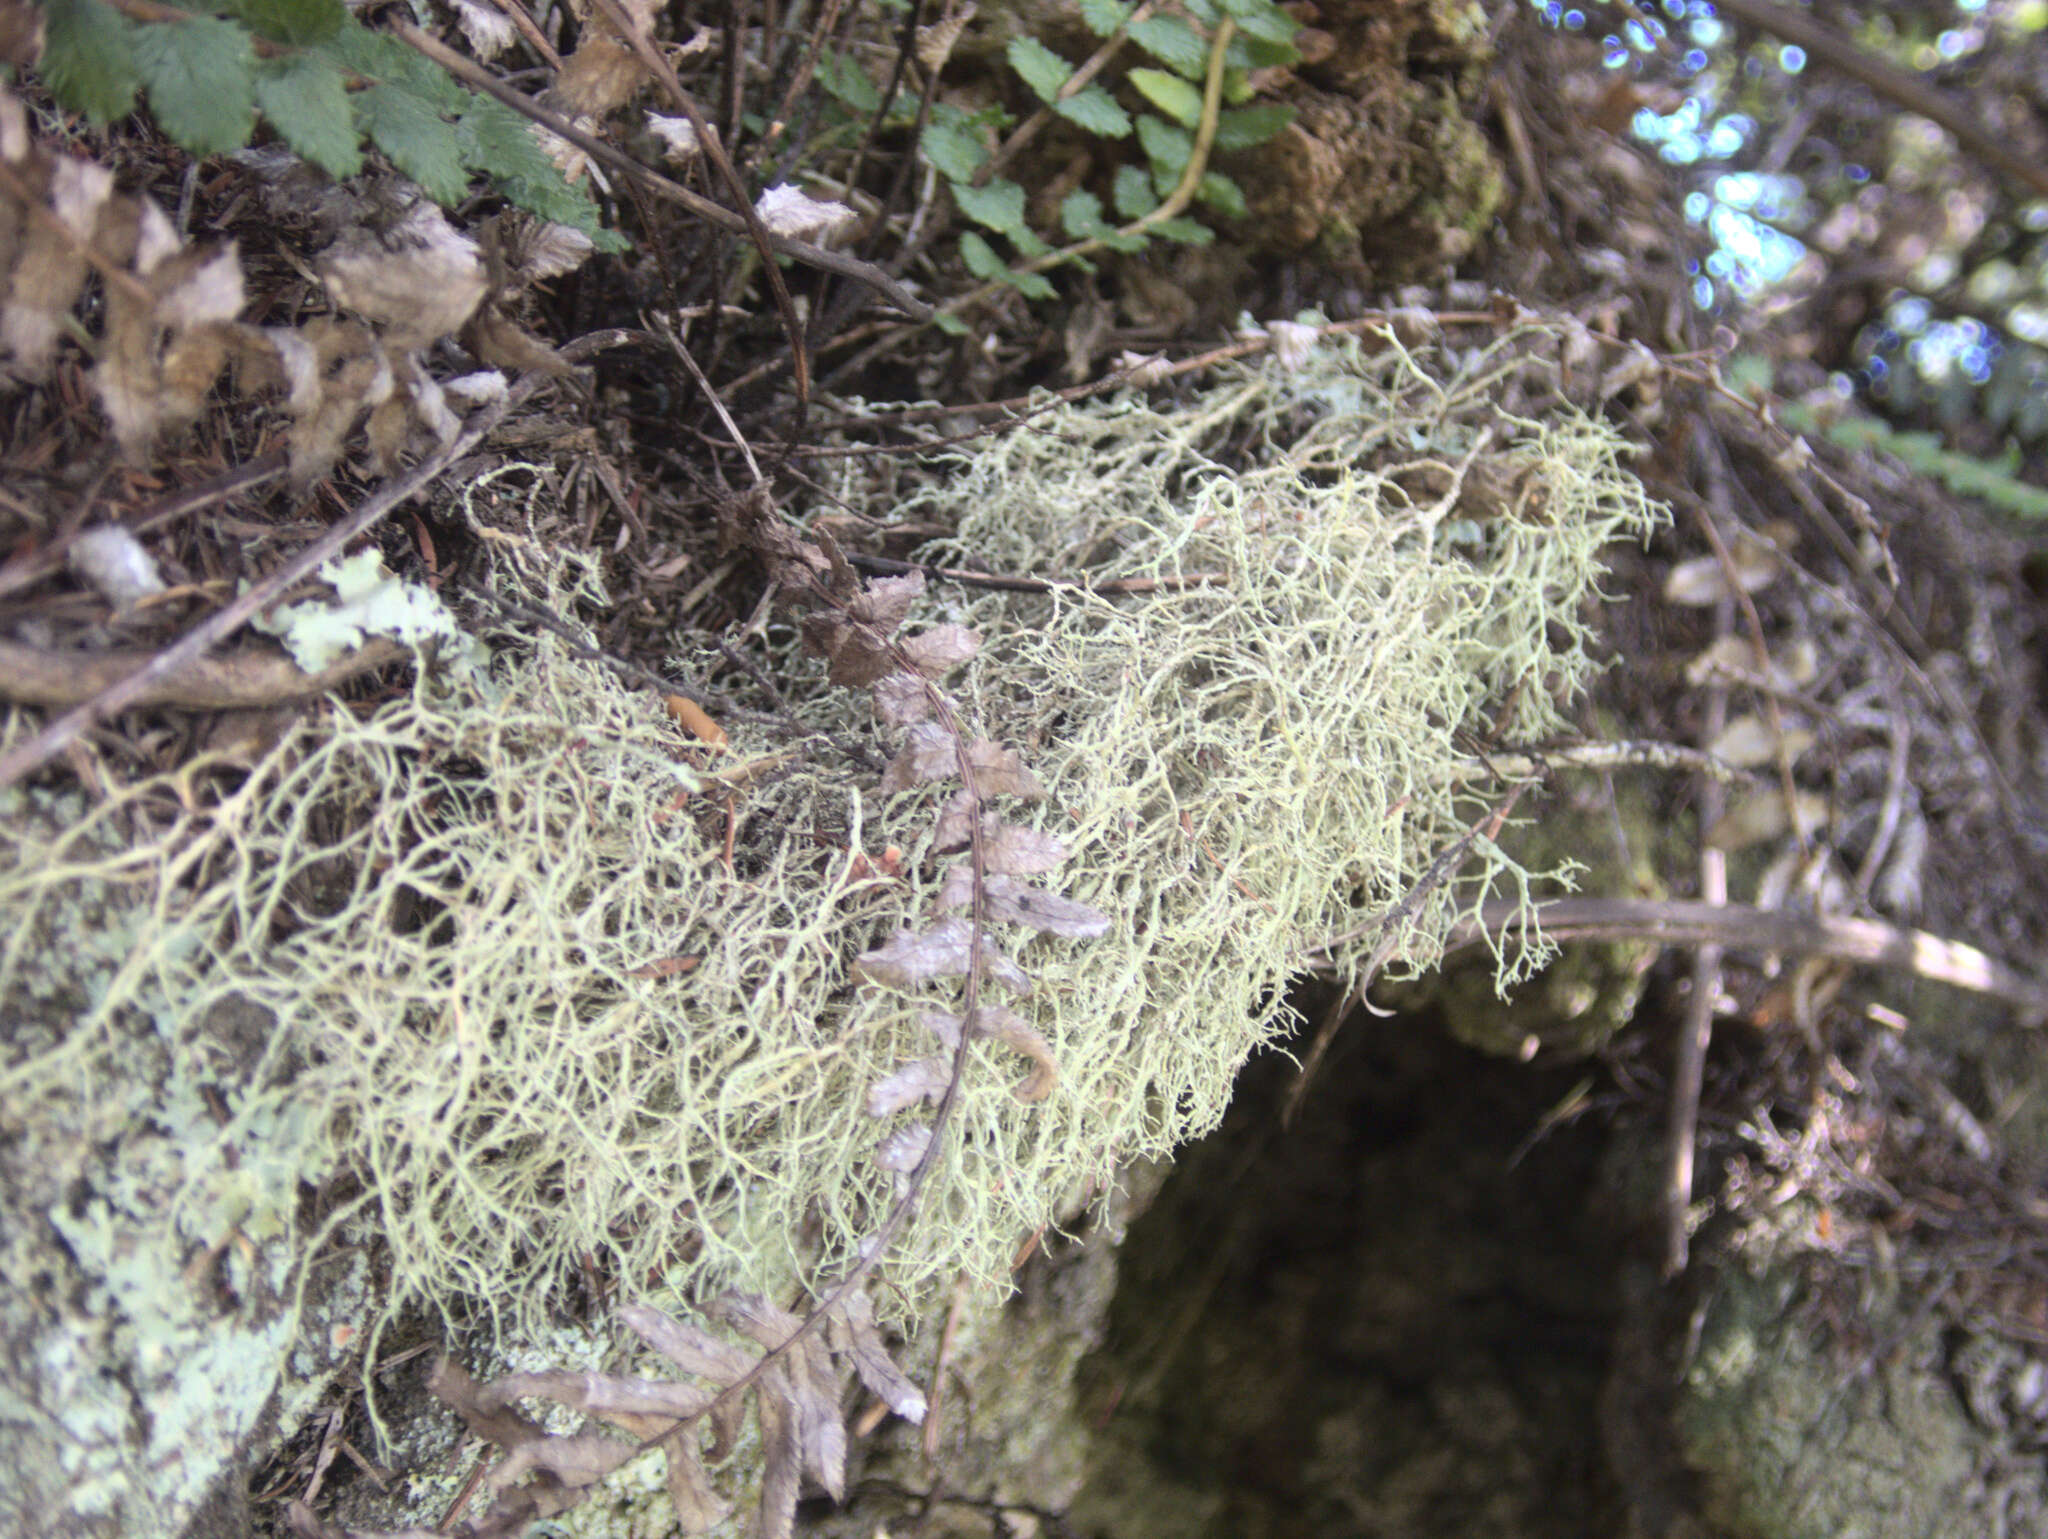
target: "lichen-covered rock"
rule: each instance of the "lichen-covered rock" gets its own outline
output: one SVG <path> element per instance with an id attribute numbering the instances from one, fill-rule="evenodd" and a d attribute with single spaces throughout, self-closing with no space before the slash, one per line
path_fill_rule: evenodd
<path id="1" fill-rule="evenodd" d="M 269 1128 L 269 1139 L 225 1135 L 218 1114 L 262 1063 L 268 1014 L 247 1001 L 225 997 L 186 1018 L 139 1008 L 77 1030 L 141 946 L 154 917 L 131 903 L 119 875 L 137 857 L 104 827 L 68 846 L 81 871 L 54 902 L 17 907 L 7 950 L 6 1030 L 0 1037 L 0 1264 L 10 1285 L 0 1292 L 0 1430 L 9 1454 L 0 1464 L 0 1532 L 64 1539 L 169 1539 L 246 1533 L 244 1477 L 264 1442 L 304 1416 L 364 1312 L 363 1259 L 340 1258 L 301 1292 L 292 1216 L 303 1195 L 291 1128 Z M 22 849 L 84 819 L 83 798 L 12 790 L 0 802 L 0 820 Z"/>

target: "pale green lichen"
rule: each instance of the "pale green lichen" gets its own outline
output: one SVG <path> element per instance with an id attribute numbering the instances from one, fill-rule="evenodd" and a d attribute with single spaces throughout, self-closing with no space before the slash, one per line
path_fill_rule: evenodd
<path id="1" fill-rule="evenodd" d="M 788 1296 L 847 1266 L 891 1199 L 866 1087 L 928 1046 L 916 1013 L 946 1000 L 854 986 L 852 957 L 931 911 L 930 814 L 944 787 L 885 802 L 865 775 L 740 719 L 723 758 L 682 737 L 650 697 L 546 635 L 502 638 L 489 675 L 438 674 L 371 714 L 327 708 L 246 772 L 207 764 L 9 827 L 0 861 L 0 999 L 33 1001 L 35 1022 L 0 1071 L 0 1117 L 32 1129 L 97 1118 L 115 1140 L 143 1122 L 175 1152 L 137 1208 L 95 1167 L 92 1193 L 164 1247 L 154 1286 L 233 1234 L 301 1262 L 321 1237 L 300 1227 L 303 1183 L 348 1172 L 361 1197 L 324 1221 L 374 1229 L 392 1280 L 378 1318 L 412 1302 L 537 1334 L 558 1279 L 589 1268 L 657 1298 L 732 1284 Z M 946 559 L 1139 583 L 1144 592 L 927 597 L 924 619 L 962 618 L 983 630 L 985 651 L 953 684 L 976 730 L 1018 745 L 1051 794 L 1023 816 L 1069 843 L 1059 885 L 1114 917 L 1106 940 L 1010 943 L 1039 986 L 1022 1008 L 1062 1065 L 1056 1094 L 1023 1106 L 994 1044 L 976 1047 L 950 1139 L 915 1218 L 882 1265 L 886 1306 L 912 1318 L 957 1277 L 1000 1287 L 1016 1244 L 1086 1182 L 1213 1127 L 1246 1055 L 1287 1027 L 1282 990 L 1308 949 L 1347 931 L 1336 965 L 1354 976 L 1381 938 L 1372 926 L 1491 805 L 1452 770 L 1472 741 L 1524 743 L 1553 732 L 1587 671 L 1585 614 L 1606 540 L 1643 534 L 1656 519 L 1611 430 L 1545 395 L 1527 334 L 1467 359 L 1326 348 L 1299 372 L 1237 370 L 1169 409 L 1130 398 L 1051 411 L 888 489 L 847 477 L 849 497 L 958 525 Z M 1524 892 L 1528 875 L 1482 839 L 1465 869 L 1400 917 L 1394 968 L 1430 967 L 1450 921 L 1499 885 Z M 866 703 L 776 659 L 807 727 L 877 734 Z M 523 578 L 559 603 L 588 576 L 524 553 Z M 906 880 L 854 873 L 849 849 L 906 846 Z M 254 1011 L 264 1024 L 233 1053 L 206 1023 Z M 1476 500 L 1456 490 L 1468 473 L 1517 495 Z M 53 934 L 78 935 L 76 962 L 47 954 Z M 224 1402 L 242 1380 L 217 1363 Z"/>

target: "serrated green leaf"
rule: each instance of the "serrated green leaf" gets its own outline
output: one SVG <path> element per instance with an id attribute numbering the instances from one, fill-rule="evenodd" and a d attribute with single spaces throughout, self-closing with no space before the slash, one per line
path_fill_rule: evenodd
<path id="1" fill-rule="evenodd" d="M 1198 81 L 1206 76 L 1208 45 L 1187 21 L 1177 16 L 1155 14 L 1131 26 L 1128 35 L 1153 57 L 1185 77 Z"/>
<path id="2" fill-rule="evenodd" d="M 1267 39 L 1240 30 L 1233 38 L 1226 51 L 1226 61 L 1230 67 L 1240 72 L 1287 67 L 1297 63 L 1301 56 L 1291 40 Z M 1241 101 L 1244 97 L 1240 96 L 1233 99 Z"/>
<path id="3" fill-rule="evenodd" d="M 444 72 L 396 38 L 368 30 L 351 16 L 320 50 L 347 72 L 372 82 L 403 88 L 436 112 L 451 116 L 466 109 L 473 95 Z"/>
<path id="4" fill-rule="evenodd" d="M 527 119 L 493 99 L 477 95 L 455 126 L 464 163 L 487 176 L 506 199 L 543 219 L 575 228 L 591 236 L 602 249 L 619 249 L 611 233 L 603 229 L 598 208 L 584 189 L 570 184 L 542 147 Z"/>
<path id="5" fill-rule="evenodd" d="M 1026 196 L 1021 185 L 1002 179 L 996 179 L 980 189 L 964 183 L 954 183 L 952 190 L 955 202 L 963 214 L 978 223 L 1000 232 L 1011 233 L 1026 230 L 1025 214 Z"/>
<path id="6" fill-rule="evenodd" d="M 1193 156 L 1193 136 L 1186 131 L 1148 113 L 1139 117 L 1136 127 L 1139 140 L 1149 160 L 1154 185 L 1163 197 L 1175 186 Z"/>
<path id="7" fill-rule="evenodd" d="M 933 323 L 942 333 L 954 337 L 969 335 L 971 330 L 958 316 L 941 311 L 934 314 Z"/>
<path id="8" fill-rule="evenodd" d="M 1124 24 L 1134 7 L 1121 0 L 1080 0 L 1079 11 L 1084 24 L 1098 36 L 1107 37 Z"/>
<path id="9" fill-rule="evenodd" d="M 1240 150 L 1266 142 L 1284 130 L 1294 120 L 1295 110 L 1292 106 L 1273 104 L 1256 105 L 1219 112 L 1213 148 L 1220 152 Z"/>
<path id="10" fill-rule="evenodd" d="M 1242 218 L 1249 212 L 1242 190 L 1232 179 L 1218 172 L 1205 172 L 1200 181 L 1195 195 L 1197 200 L 1229 217 Z"/>
<path id="11" fill-rule="evenodd" d="M 1073 66 L 1064 58 L 1028 34 L 1021 34 L 1011 40 L 1007 49 L 1007 56 L 1012 67 L 1041 100 L 1049 103 L 1055 100 L 1060 89 L 1073 74 Z"/>
<path id="12" fill-rule="evenodd" d="M 963 261 L 972 275 L 984 281 L 994 279 L 1008 267 L 983 237 L 976 232 L 968 231 L 961 235 L 958 245 Z"/>
<path id="13" fill-rule="evenodd" d="M 849 56 L 829 47 L 821 50 L 815 75 L 820 86 L 830 95 L 854 112 L 863 116 L 872 115 L 881 105 L 881 94 L 869 78 Z"/>
<path id="14" fill-rule="evenodd" d="M 99 0 L 48 0 L 45 10 L 45 41 L 38 71 L 62 106 L 85 114 L 97 124 L 105 124 L 132 112 L 140 82 L 133 51 L 134 23 Z"/>
<path id="15" fill-rule="evenodd" d="M 1119 216 L 1126 220 L 1142 218 L 1158 208 L 1160 200 L 1154 190 L 1150 176 L 1145 170 L 1135 166 L 1126 165 L 1118 168 L 1114 180 L 1112 193 L 1113 203 Z"/>
<path id="16" fill-rule="evenodd" d="M 966 184 L 990 153 L 977 134 L 962 124 L 942 121 L 935 115 L 933 121 L 927 125 L 920 140 L 920 147 L 927 161 L 955 184 Z"/>
<path id="17" fill-rule="evenodd" d="M 1096 136 L 1115 139 L 1126 137 L 1131 131 L 1132 123 L 1130 117 L 1108 92 L 1100 86 L 1091 85 L 1069 98 L 1054 105 L 1054 112 Z"/>
<path id="18" fill-rule="evenodd" d="M 1276 43 L 1291 44 L 1302 24 L 1271 0 L 1224 0 L 1223 9 L 1232 15 L 1240 32 L 1248 37 Z"/>
<path id="19" fill-rule="evenodd" d="M 359 139 L 341 73 L 325 58 L 307 53 L 257 60 L 254 82 L 256 101 L 266 119 L 294 152 L 335 178 L 357 175 L 363 165 Z"/>
<path id="20" fill-rule="evenodd" d="M 254 51 L 250 33 L 239 24 L 211 17 L 195 17 L 186 21 L 146 25 L 134 35 L 134 56 L 154 118 L 169 137 L 196 156 L 220 153 L 246 146 L 255 126 Z"/>
<path id="21" fill-rule="evenodd" d="M 1163 220 L 1149 227 L 1151 231 L 1167 239 L 1190 245 L 1207 245 L 1215 240 L 1214 232 L 1207 227 L 1188 217 L 1180 216 Z"/>
<path id="22" fill-rule="evenodd" d="M 449 205 L 459 201 L 467 191 L 468 178 L 463 165 L 460 141 L 454 127 L 419 95 L 397 84 L 380 83 L 352 96 L 351 103 L 358 128 L 374 142 L 404 174 L 412 178 L 437 202 Z"/>
<path id="23" fill-rule="evenodd" d="M 1150 102 L 1170 117 L 1190 129 L 1199 122 L 1203 108 L 1202 92 L 1180 76 L 1164 71 L 1146 68 L 1133 68 L 1128 75 L 1129 82 Z"/>
<path id="24" fill-rule="evenodd" d="M 335 36 L 348 17 L 341 0 L 226 0 L 225 9 L 249 26 L 257 35 L 275 42 L 300 46 L 321 43 Z"/>

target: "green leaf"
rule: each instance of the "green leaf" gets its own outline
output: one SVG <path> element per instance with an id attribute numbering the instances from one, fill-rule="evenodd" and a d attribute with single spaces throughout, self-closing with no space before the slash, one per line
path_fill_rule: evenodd
<path id="1" fill-rule="evenodd" d="M 331 62 L 317 55 L 300 54 L 292 56 L 257 60 L 254 87 L 256 100 L 265 118 L 296 154 L 338 179 L 360 172 L 363 158 L 342 75 Z"/>
<path id="2" fill-rule="evenodd" d="M 925 129 L 919 142 L 925 159 L 956 185 L 967 183 L 990 153 L 979 137 L 966 123 L 943 120 L 936 114 Z"/>
<path id="3" fill-rule="evenodd" d="M 934 314 L 932 323 L 943 333 L 950 336 L 964 336 L 970 334 L 970 328 L 958 316 L 941 311 Z"/>
<path id="4" fill-rule="evenodd" d="M 1038 300 L 1049 300 L 1057 297 L 1057 289 L 1040 274 L 1006 270 L 998 276 L 1004 282 L 1028 298 Z"/>
<path id="5" fill-rule="evenodd" d="M 621 250 L 624 243 L 602 226 L 599 209 L 584 189 L 570 184 L 545 151 L 525 117 L 493 99 L 477 95 L 455 126 L 464 163 L 487 176 L 508 200 L 543 219 L 573 227 L 591 236 L 600 249 Z"/>
<path id="6" fill-rule="evenodd" d="M 184 21 L 143 26 L 134 37 L 134 57 L 147 93 L 151 112 L 165 132 L 182 147 L 201 157 L 246 146 L 255 126 L 254 51 L 249 31 L 235 23 L 211 17 L 196 17 Z"/>
<path id="7" fill-rule="evenodd" d="M 985 281 L 994 279 L 1008 267 L 983 237 L 974 231 L 964 232 L 959 241 L 959 248 L 964 262 L 972 275 Z"/>
<path id="8" fill-rule="evenodd" d="M 1203 108 L 1203 95 L 1192 84 L 1176 75 L 1155 69 L 1135 68 L 1129 71 L 1128 79 L 1153 105 L 1186 127 L 1192 128 L 1199 122 Z"/>
<path id="9" fill-rule="evenodd" d="M 1085 189 L 1078 189 L 1067 196 L 1061 203 L 1061 220 L 1063 229 L 1071 238 L 1080 239 L 1096 235 L 1107 228 L 1102 203 L 1097 195 Z"/>
<path id="10" fill-rule="evenodd" d="M 257 35 L 274 42 L 302 46 L 321 43 L 335 36 L 348 17 L 341 0 L 227 0 L 224 8 L 248 25 Z"/>
<path id="11" fill-rule="evenodd" d="M 872 114 L 882 105 L 882 94 L 871 79 L 850 56 L 835 49 L 827 48 L 821 51 L 816 73 L 819 84 L 833 97 L 854 112 L 864 116 Z"/>
<path id="12" fill-rule="evenodd" d="M 1045 240 L 1028 228 L 1016 228 L 1006 232 L 1020 257 L 1028 261 L 1049 255 L 1052 249 Z"/>
<path id="13" fill-rule="evenodd" d="M 1215 240 L 1214 232 L 1207 227 L 1188 217 L 1180 216 L 1167 219 L 1149 227 L 1154 232 L 1169 240 L 1192 245 L 1207 245 Z"/>
<path id="14" fill-rule="evenodd" d="M 820 54 L 814 77 L 826 92 L 854 112 L 863 116 L 870 115 L 881 106 L 882 95 L 869 78 L 850 57 L 834 49 L 824 47 Z"/>
<path id="15" fill-rule="evenodd" d="M 1040 275 L 1014 271 L 979 234 L 969 231 L 961 236 L 959 246 L 963 260 L 972 274 L 981 280 L 1000 282 L 1034 299 L 1047 299 L 1055 297 L 1057 291 Z"/>
<path id="16" fill-rule="evenodd" d="M 1055 104 L 1054 112 L 1096 136 L 1115 139 L 1126 137 L 1131 132 L 1132 124 L 1130 117 L 1108 92 L 1100 86 L 1089 85 L 1070 98 Z"/>
<path id="17" fill-rule="evenodd" d="M 1142 218 L 1158 208 L 1160 199 L 1154 190 L 1150 176 L 1142 168 L 1126 165 L 1118 168 L 1113 185 L 1113 203 L 1120 217 L 1126 220 Z"/>
<path id="18" fill-rule="evenodd" d="M 1095 239 L 1110 249 L 1127 253 L 1141 249 L 1148 243 L 1144 235 L 1127 235 L 1108 224 L 1099 197 L 1084 189 L 1070 194 L 1063 202 L 1061 208 L 1062 225 L 1068 234 L 1077 239 Z M 1152 195 L 1150 185 L 1139 172 L 1139 182 L 1148 198 Z"/>
<path id="19" fill-rule="evenodd" d="M 1206 77 L 1208 45 L 1189 23 L 1180 17 L 1156 15 L 1132 25 L 1128 35 L 1156 59 L 1190 80 L 1200 80 Z"/>
<path id="20" fill-rule="evenodd" d="M 1049 103 L 1055 100 L 1060 89 L 1073 74 L 1073 65 L 1027 33 L 1012 39 L 1006 49 L 1010 64 L 1039 98 Z"/>
<path id="21" fill-rule="evenodd" d="M 1026 197 L 1024 189 L 1016 183 L 997 178 L 984 187 L 976 188 L 965 183 L 955 183 L 952 189 L 955 202 L 963 214 L 978 223 L 1001 232 L 1010 233 L 1026 230 L 1025 213 Z"/>
<path id="22" fill-rule="evenodd" d="M 1291 41 L 1280 41 L 1259 37 L 1240 30 L 1226 49 L 1226 59 L 1229 67 L 1242 72 L 1291 66 L 1300 60 L 1300 53 Z M 1241 95 L 1233 99 L 1241 101 L 1245 98 Z"/>
<path id="23" fill-rule="evenodd" d="M 1241 188 L 1230 178 L 1218 172 L 1205 172 L 1197 186 L 1196 199 L 1229 217 L 1240 218 L 1247 216 L 1249 211 Z"/>
<path id="24" fill-rule="evenodd" d="M 398 84 L 376 84 L 350 98 L 357 125 L 392 161 L 400 171 L 418 183 L 436 202 L 453 205 L 467 192 L 468 178 L 462 163 L 461 143 L 454 127 L 418 95 Z"/>
<path id="25" fill-rule="evenodd" d="M 1275 104 L 1260 105 L 1226 110 L 1219 113 L 1214 143 L 1215 150 L 1222 152 L 1245 149 L 1267 141 L 1284 130 L 1295 118 L 1295 109 L 1291 106 Z"/>
<path id="26" fill-rule="evenodd" d="M 1098 36 L 1107 37 L 1121 27 L 1132 12 L 1132 6 L 1121 0 L 1080 0 L 1079 11 L 1084 24 Z"/>
<path id="27" fill-rule="evenodd" d="M 347 72 L 370 81 L 403 88 L 437 112 L 451 116 L 468 108 L 472 95 L 431 62 L 394 37 L 370 31 L 351 17 L 321 49 Z"/>
<path id="28" fill-rule="evenodd" d="M 1223 9 L 1232 15 L 1240 33 L 1252 39 L 1291 46 L 1302 24 L 1270 0 L 1223 0 Z"/>
<path id="29" fill-rule="evenodd" d="M 133 50 L 134 23 L 99 0 L 48 0 L 45 10 L 45 45 L 38 70 L 62 106 L 85 114 L 99 125 L 131 113 L 140 81 Z"/>
<path id="30" fill-rule="evenodd" d="M 1140 117 L 1136 125 L 1139 140 L 1150 162 L 1153 182 L 1162 196 L 1168 194 L 1177 183 L 1193 155 L 1193 138 L 1188 132 L 1149 114 Z"/>

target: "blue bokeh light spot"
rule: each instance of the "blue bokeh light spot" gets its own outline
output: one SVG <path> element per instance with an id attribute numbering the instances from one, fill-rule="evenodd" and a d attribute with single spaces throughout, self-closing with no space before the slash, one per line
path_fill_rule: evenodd
<path id="1" fill-rule="evenodd" d="M 1797 46 L 1788 44 L 1781 48 L 1779 54 L 1779 64 L 1788 74 L 1797 74 L 1803 70 L 1807 61 L 1805 51 Z"/>

